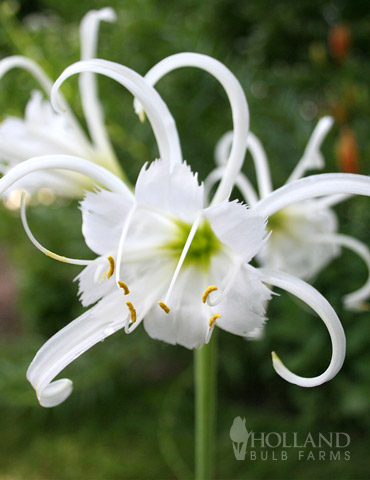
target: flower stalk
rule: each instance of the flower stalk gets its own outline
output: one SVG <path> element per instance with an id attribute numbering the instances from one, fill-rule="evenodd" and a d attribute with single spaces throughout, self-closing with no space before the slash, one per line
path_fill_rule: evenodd
<path id="1" fill-rule="evenodd" d="M 194 356 L 195 392 L 195 480 L 207 480 L 211 479 L 213 474 L 216 407 L 217 371 L 217 336 L 214 331 L 210 342 L 201 348 L 195 349 Z"/>

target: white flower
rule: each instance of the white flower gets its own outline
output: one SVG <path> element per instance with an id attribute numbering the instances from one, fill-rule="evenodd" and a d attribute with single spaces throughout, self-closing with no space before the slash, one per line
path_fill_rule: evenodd
<path id="1" fill-rule="evenodd" d="M 335 195 L 322 198 L 306 200 L 289 206 L 281 210 L 269 218 L 268 227 L 272 234 L 268 242 L 257 258 L 262 266 L 279 269 L 305 280 L 311 280 L 331 261 L 339 255 L 342 247 L 348 248 L 359 255 L 365 263 L 369 272 L 368 279 L 361 289 L 349 294 L 344 297 L 344 304 L 348 309 L 361 310 L 366 306 L 365 302 L 370 295 L 370 251 L 367 246 L 352 237 L 338 234 L 338 224 L 336 214 L 331 207 L 341 201 L 347 199 L 348 195 Z M 248 138 L 248 148 L 252 156 L 256 170 L 258 186 L 258 194 L 244 174 L 240 173 L 235 182 L 244 199 L 248 204 L 253 205 L 257 203 L 259 197 L 263 198 L 270 194 L 273 189 L 266 155 L 260 142 L 256 136 L 250 132 Z M 333 122 L 332 117 L 323 117 L 318 123 L 309 141 L 302 157 L 287 181 L 287 184 L 299 179 L 310 169 L 322 169 L 324 165 L 324 160 L 320 150 L 321 145 Z M 215 183 L 219 181 L 224 171 L 233 136 L 233 132 L 228 132 L 219 141 L 215 150 L 215 157 L 217 168 L 210 173 L 205 182 L 205 187 L 208 195 Z"/>
<path id="2" fill-rule="evenodd" d="M 332 358 L 326 371 L 317 377 L 305 378 L 291 373 L 273 352 L 273 367 L 287 381 L 306 387 L 318 385 L 331 379 L 341 368 L 345 354 L 345 336 L 337 315 L 320 293 L 300 279 L 274 269 L 256 269 L 249 263 L 267 241 L 265 219 L 291 204 L 315 197 L 341 193 L 370 195 L 370 179 L 357 175 L 336 174 L 315 176 L 294 182 L 270 194 L 250 208 L 238 203 L 228 201 L 228 195 L 238 175 L 246 147 L 246 135 L 240 135 L 245 127 L 237 125 L 233 148 L 223 178 L 210 205 L 206 205 L 203 187 L 183 161 L 174 122 L 167 108 L 155 90 L 140 76 L 126 67 L 102 60 L 93 60 L 72 65 L 57 80 L 51 98 L 56 104 L 57 90 L 65 79 L 74 74 L 88 71 L 109 76 L 128 88 L 141 104 L 153 127 L 161 159 L 143 168 L 137 181 L 134 194 L 112 173 L 88 161 L 66 156 L 49 156 L 29 160 L 11 170 L 0 182 L 0 194 L 26 174 L 45 169 L 64 169 L 86 174 L 110 191 L 102 190 L 87 194 L 82 204 L 83 232 L 87 245 L 97 256 L 95 260 L 85 261 L 57 256 L 39 244 L 28 227 L 23 203 L 21 212 L 23 223 L 31 240 L 43 252 L 62 261 L 87 265 L 78 278 L 82 303 L 86 306 L 97 303 L 49 340 L 36 355 L 27 372 L 27 377 L 35 389 L 41 405 L 51 407 L 63 402 L 72 392 L 72 383 L 69 379 L 52 380 L 71 362 L 95 344 L 121 328 L 130 333 L 142 324 L 151 337 L 190 348 L 200 347 L 209 340 L 216 326 L 243 337 L 250 335 L 265 322 L 265 305 L 271 294 L 268 285 L 284 289 L 301 299 L 319 315 L 327 327 L 332 341 Z M 193 54 L 193 60 L 218 71 L 219 78 L 230 86 L 238 82 L 222 64 L 206 56 Z M 247 105 L 240 86 L 233 94 L 242 96 L 233 105 L 233 118 L 245 121 L 248 117 Z M 185 58 L 190 64 L 192 54 L 185 54 Z"/>
<path id="3" fill-rule="evenodd" d="M 26 107 L 24 118 L 8 117 L 0 124 L 0 172 L 5 173 L 21 162 L 35 156 L 58 154 L 74 155 L 89 160 L 110 170 L 123 178 L 123 172 L 112 149 L 104 124 L 103 113 L 97 94 L 96 77 L 90 73 L 83 73 L 79 79 L 81 101 L 91 140 L 86 135 L 63 98 L 65 109 L 64 114 L 56 113 L 40 91 L 33 91 Z M 37 172 L 23 179 L 13 186 L 13 191 L 26 188 L 32 194 L 46 183 L 56 194 L 71 197 L 81 197 L 85 189 L 93 186 L 87 178 L 71 172 Z M 110 8 L 104 8 L 98 11 L 92 10 L 85 15 L 80 25 L 81 57 L 84 61 L 96 57 L 98 30 L 100 21 L 112 22 L 116 19 L 115 12 Z M 43 70 L 31 59 L 20 56 L 11 56 L 0 61 L 0 77 L 13 68 L 23 68 L 33 75 L 40 84 L 48 97 L 53 83 Z"/>

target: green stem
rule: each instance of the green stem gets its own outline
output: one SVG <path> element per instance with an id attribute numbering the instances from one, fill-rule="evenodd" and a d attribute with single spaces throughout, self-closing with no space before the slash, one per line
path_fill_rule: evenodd
<path id="1" fill-rule="evenodd" d="M 195 363 L 195 480 L 209 480 L 212 476 L 212 470 L 214 463 L 214 442 L 216 391 L 216 348 L 217 344 L 215 336 L 216 330 L 212 336 L 210 343 L 195 351 L 195 355 L 194 359 Z"/>

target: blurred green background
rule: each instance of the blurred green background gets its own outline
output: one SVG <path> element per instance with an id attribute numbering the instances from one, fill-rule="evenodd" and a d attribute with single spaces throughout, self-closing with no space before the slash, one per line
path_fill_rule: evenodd
<path id="1" fill-rule="evenodd" d="M 66 376 L 74 380 L 74 392 L 66 403 L 49 411 L 38 406 L 34 392 L 24 377 L 28 364 L 45 340 L 82 312 L 73 278 L 79 273 L 79 267 L 57 263 L 35 250 L 22 230 L 18 212 L 0 208 L 1 265 L 0 280 L 0 480 L 149 479 L 193 478 L 193 415 L 192 352 L 151 340 L 140 328 L 128 337 L 121 331 L 94 348 L 66 369 Z M 250 105 L 252 131 L 260 137 L 269 156 L 275 186 L 282 185 L 300 156 L 319 116 L 330 113 L 337 120 L 323 147 L 328 172 L 347 171 L 370 174 L 370 146 L 367 123 L 370 114 L 368 41 L 370 34 L 369 9 L 366 1 L 341 0 L 300 2 L 294 1 L 173 0 L 116 0 L 109 3 L 118 13 L 117 24 L 102 24 L 98 56 L 127 65 L 142 74 L 162 58 L 176 52 L 191 51 L 212 55 L 227 65 L 241 81 Z M 303 389 L 283 381 L 272 370 L 270 352 L 275 349 L 291 369 L 303 375 L 313 376 L 325 369 L 330 357 L 330 343 L 326 330 L 319 320 L 287 294 L 274 298 L 269 307 L 269 320 L 263 340 L 248 342 L 220 331 L 216 479 L 364 479 L 370 477 L 369 458 L 369 313 L 352 313 L 344 311 L 340 297 L 357 288 L 367 279 L 363 263 L 351 253 L 345 251 L 315 280 L 315 285 L 333 305 L 342 320 L 348 339 L 348 354 L 342 370 L 334 380 L 315 389 Z M 105 2 L 81 0 L 35 0 L 19 2 L 7 1 L 0 3 L 0 57 L 15 54 L 28 55 L 40 63 L 54 80 L 71 63 L 79 59 L 78 22 L 89 9 L 107 6 Z M 181 69 L 162 80 L 157 87 L 177 120 L 184 156 L 203 179 L 213 166 L 213 149 L 219 137 L 231 127 L 231 113 L 221 86 L 207 74 L 195 69 Z M 304 435 L 340 431 L 351 435 L 350 460 L 299 461 L 293 454 L 286 461 L 262 460 L 236 462 L 228 432 L 235 416 L 245 417 L 248 430 L 269 432 L 298 431 Z M 154 159 L 157 153 L 149 124 L 140 124 L 132 110 L 132 97 L 112 80 L 98 79 L 108 128 L 117 153 L 133 183 L 143 163 Z M 89 253 L 83 241 L 78 203 L 59 200 L 49 206 L 40 205 L 28 211 L 30 223 L 41 242 L 61 254 L 86 258 Z M 0 116 L 22 115 L 31 90 L 37 86 L 28 74 L 18 70 L 8 73 L 0 82 Z M 370 212 L 367 199 L 357 198 L 337 207 L 341 231 L 368 243 L 370 228 Z M 76 78 L 67 82 L 64 91 L 77 114 L 82 116 Z M 250 158 L 244 171 L 254 179 Z"/>

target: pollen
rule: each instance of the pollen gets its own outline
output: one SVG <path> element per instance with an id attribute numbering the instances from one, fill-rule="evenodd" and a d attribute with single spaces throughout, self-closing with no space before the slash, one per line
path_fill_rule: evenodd
<path id="1" fill-rule="evenodd" d="M 202 296 L 202 302 L 205 303 L 206 303 L 208 297 L 211 292 L 218 290 L 218 287 L 214 285 L 211 285 L 207 287 L 207 288 L 204 292 Z"/>
<path id="2" fill-rule="evenodd" d="M 165 312 L 167 315 L 170 311 L 170 308 L 164 303 L 161 301 L 159 301 L 158 304 Z"/>
<path id="3" fill-rule="evenodd" d="M 130 293 L 130 291 L 126 283 L 122 282 L 123 281 L 118 281 L 118 283 L 119 287 L 123 289 L 124 291 L 124 295 L 126 295 Z M 130 303 L 129 301 L 128 303 Z"/>
<path id="4" fill-rule="evenodd" d="M 216 321 L 217 319 L 221 317 L 221 314 L 217 313 L 211 317 L 209 321 L 209 327 L 213 327 L 212 326 Z"/>
<path id="5" fill-rule="evenodd" d="M 126 304 L 129 310 L 130 314 L 130 318 L 132 323 L 135 323 L 137 318 L 136 310 L 133 305 L 130 301 L 127 301 Z"/>
<path id="6" fill-rule="evenodd" d="M 115 268 L 115 262 L 113 257 L 112 256 L 108 256 L 107 258 L 109 262 L 109 269 L 107 273 L 107 278 L 109 279 L 114 274 Z"/>

